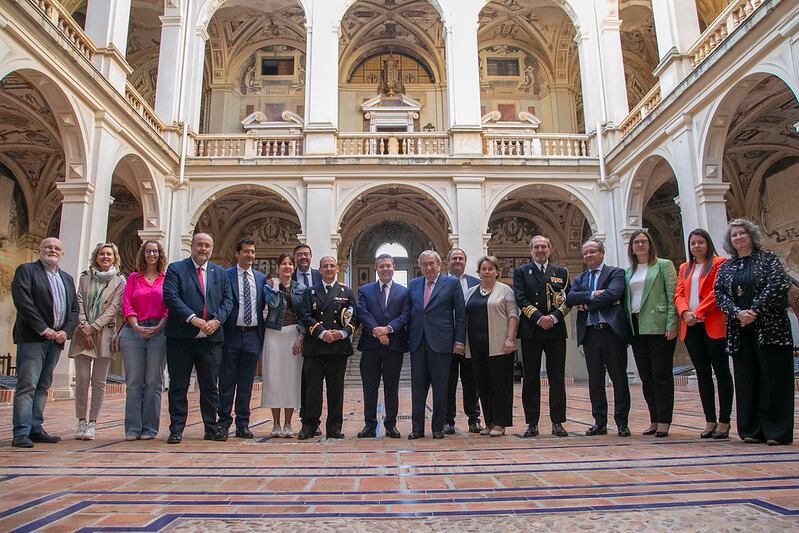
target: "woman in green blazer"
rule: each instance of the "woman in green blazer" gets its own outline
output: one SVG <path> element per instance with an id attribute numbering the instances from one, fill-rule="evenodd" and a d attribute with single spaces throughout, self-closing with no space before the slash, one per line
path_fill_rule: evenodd
<path id="1" fill-rule="evenodd" d="M 677 329 L 677 316 L 674 300 L 677 277 L 676 269 L 671 261 L 658 258 L 656 247 L 646 230 L 637 230 L 631 236 L 628 248 L 628 255 L 631 266 L 626 270 L 626 307 L 633 331 L 631 343 L 642 386 L 643 392 L 650 414 L 650 425 L 642 434 L 667 437 L 672 419 L 674 399 L 673 368 L 673 357 L 676 345 Z"/>

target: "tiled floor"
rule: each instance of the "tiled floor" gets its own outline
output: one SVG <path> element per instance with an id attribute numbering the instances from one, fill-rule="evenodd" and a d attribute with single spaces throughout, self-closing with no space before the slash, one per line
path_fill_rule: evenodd
<path id="1" fill-rule="evenodd" d="M 639 436 L 647 421 L 640 387 L 633 387 L 632 438 L 583 436 L 591 422 L 587 387 L 569 387 L 567 437 L 519 438 L 525 428 L 517 384 L 513 433 L 501 438 L 482 437 L 462 432 L 442 440 L 354 439 L 362 424 L 360 389 L 346 390 L 344 441 L 269 439 L 270 411 L 261 408 L 253 410 L 255 440 L 203 441 L 196 394 L 189 399 L 192 410 L 183 445 L 166 445 L 164 430 L 156 441 L 123 441 L 123 396 L 107 398 L 96 442 L 72 441 L 73 402 L 48 403 L 46 429 L 65 438 L 61 443 L 24 450 L 10 448 L 11 407 L 0 406 L 2 453 L 0 465 L 0 531 L 316 531 L 545 531 L 799 531 L 799 452 L 795 446 L 746 445 L 733 435 L 730 441 L 700 441 L 698 433 L 704 425 L 697 390 L 681 386 L 676 389 L 675 423 L 668 439 Z M 410 413 L 410 390 L 402 389 L 400 415 Z M 411 423 L 404 416 L 398 427 L 405 437 Z M 541 428 L 548 430 L 546 411 Z"/>

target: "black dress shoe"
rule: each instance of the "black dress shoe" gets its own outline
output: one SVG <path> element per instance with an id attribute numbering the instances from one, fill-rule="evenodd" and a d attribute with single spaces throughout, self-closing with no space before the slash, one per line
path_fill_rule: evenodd
<path id="1" fill-rule="evenodd" d="M 729 437 L 729 428 L 727 431 L 721 432 L 716 431 L 712 432 L 712 438 L 715 440 L 721 440 L 728 439 Z"/>
<path id="2" fill-rule="evenodd" d="M 297 436 L 298 440 L 307 440 L 312 438 L 315 436 L 314 432 L 310 431 L 305 431 L 306 430 L 301 430 Z"/>
<path id="3" fill-rule="evenodd" d="M 712 439 L 715 432 L 714 430 L 709 430 L 707 431 L 702 431 L 700 434 L 700 439 Z"/>
<path id="4" fill-rule="evenodd" d="M 648 429 L 642 432 L 643 437 L 644 436 L 651 436 L 656 434 L 657 430 L 655 429 Z"/>
<path id="5" fill-rule="evenodd" d="M 13 447 L 24 448 L 33 448 L 34 444 L 30 437 L 23 435 L 13 437 L 12 444 Z"/>
<path id="6" fill-rule="evenodd" d="M 607 434 L 607 426 L 599 426 L 594 424 L 587 430 L 585 434 L 586 436 L 605 435 Z"/>
<path id="7" fill-rule="evenodd" d="M 472 433 L 479 434 L 482 430 L 483 429 L 479 422 L 474 422 L 476 423 L 470 423 L 469 426 L 469 433 Z"/>
<path id="8" fill-rule="evenodd" d="M 523 438 L 528 438 L 535 437 L 539 435 L 539 431 L 537 425 L 535 424 L 530 424 L 527 429 L 523 435 Z"/>
<path id="9" fill-rule="evenodd" d="M 182 435 L 181 433 L 173 432 L 175 433 L 170 433 L 170 434 L 166 442 L 169 444 L 177 444 L 182 442 Z"/>
<path id="10" fill-rule="evenodd" d="M 567 431 L 563 428 L 562 424 L 558 423 L 556 423 L 552 425 L 552 435 L 559 437 L 568 437 L 569 435 Z"/>
<path id="11" fill-rule="evenodd" d="M 208 432 L 204 434 L 204 440 L 217 441 L 219 442 L 228 440 L 228 435 L 222 433 L 218 431 L 214 431 L 212 432 Z"/>
<path id="12" fill-rule="evenodd" d="M 357 433 L 357 438 L 372 438 L 376 437 L 376 430 L 368 427 L 364 427 L 361 431 Z"/>
<path id="13" fill-rule="evenodd" d="M 655 437 L 658 438 L 664 438 L 669 436 L 669 435 L 668 431 L 658 431 L 655 433 Z"/>
<path id="14" fill-rule="evenodd" d="M 443 433 L 447 434 L 452 435 L 456 433 L 454 425 L 450 424 L 445 424 L 444 426 Z"/>
<path id="15" fill-rule="evenodd" d="M 628 426 L 624 425 L 620 425 L 622 426 L 618 426 L 617 430 L 619 438 L 620 437 L 627 437 L 631 436 L 631 432 Z"/>
<path id="16" fill-rule="evenodd" d="M 29 437 L 32 442 L 37 443 L 56 443 L 61 441 L 61 437 L 49 434 L 43 430 L 40 432 L 34 433 L 30 433 Z"/>
<path id="17" fill-rule="evenodd" d="M 410 440 L 414 440 L 424 438 L 424 433 L 411 432 L 408 436 L 407 438 Z"/>
<path id="18" fill-rule="evenodd" d="M 249 439 L 253 439 L 254 437 L 253 433 L 251 431 L 248 427 L 238 427 L 236 430 L 235 436 L 238 438 Z"/>
<path id="19" fill-rule="evenodd" d="M 317 426 L 313 434 L 313 436 L 321 436 L 322 434 L 320 428 Z"/>
<path id="20" fill-rule="evenodd" d="M 336 432 L 338 433 L 330 433 L 326 434 L 326 438 L 329 439 L 344 439 L 345 435 L 340 432 Z"/>
<path id="21" fill-rule="evenodd" d="M 394 427 L 386 427 L 385 429 L 386 435 L 387 437 L 396 439 L 401 437 L 401 435 L 399 431 Z"/>
<path id="22" fill-rule="evenodd" d="M 432 436 L 434 440 L 435 439 L 443 439 L 444 437 L 444 432 L 442 431 L 434 431 Z"/>

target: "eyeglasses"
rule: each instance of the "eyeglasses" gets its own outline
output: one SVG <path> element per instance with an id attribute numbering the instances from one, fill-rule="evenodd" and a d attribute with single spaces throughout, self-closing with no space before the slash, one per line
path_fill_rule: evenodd
<path id="1" fill-rule="evenodd" d="M 645 239 L 643 240 L 634 240 L 632 244 L 638 246 L 642 246 L 648 244 L 649 242 L 649 241 Z"/>
<path id="2" fill-rule="evenodd" d="M 143 251 L 145 255 L 158 255 L 160 254 L 159 250 L 147 249 Z"/>
<path id="3" fill-rule="evenodd" d="M 294 255 L 298 257 L 310 257 L 313 255 L 309 252 L 296 252 Z"/>

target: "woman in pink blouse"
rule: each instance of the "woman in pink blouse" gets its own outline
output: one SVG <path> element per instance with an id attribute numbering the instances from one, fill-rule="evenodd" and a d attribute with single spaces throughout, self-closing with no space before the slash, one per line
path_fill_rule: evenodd
<path id="1" fill-rule="evenodd" d="M 123 356 L 126 382 L 125 435 L 126 440 L 152 440 L 159 431 L 161 398 L 166 351 L 166 344 L 163 329 L 168 312 L 163 302 L 162 290 L 167 259 L 161 244 L 151 240 L 144 243 L 137 254 L 136 271 L 129 275 L 122 302 L 123 315 L 126 322 L 119 335 L 119 343 Z"/>

